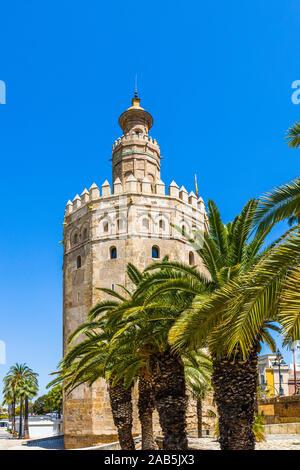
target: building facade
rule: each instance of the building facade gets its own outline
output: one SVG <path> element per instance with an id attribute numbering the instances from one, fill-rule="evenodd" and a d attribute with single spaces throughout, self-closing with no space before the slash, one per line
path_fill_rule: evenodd
<path id="1" fill-rule="evenodd" d="M 78 325 L 86 320 L 87 311 L 104 296 L 95 288 L 102 287 L 118 290 L 118 283 L 130 287 L 130 283 L 126 275 L 126 266 L 128 262 L 133 263 L 141 270 L 154 261 L 168 255 L 171 259 L 195 265 L 204 272 L 202 261 L 183 235 L 194 230 L 208 230 L 207 216 L 203 200 L 174 182 L 170 184 L 167 194 L 160 174 L 161 160 L 159 144 L 149 134 L 153 121 L 152 116 L 140 106 L 140 99 L 135 95 L 131 106 L 119 117 L 119 124 L 124 134 L 114 142 L 112 152 L 112 187 L 106 179 L 100 188 L 95 184 L 67 203 L 64 221 L 63 304 L 63 319 L 64 351 L 68 336 Z M 65 446 L 69 448 L 90 446 L 113 440 L 117 437 L 110 410 L 107 390 L 104 381 L 100 380 L 92 388 L 81 386 L 64 399 L 64 426 Z M 135 432 L 138 432 L 137 423 L 135 418 Z"/>
<path id="2" fill-rule="evenodd" d="M 267 354 L 259 356 L 258 361 L 258 366 L 259 382 L 261 393 L 264 398 L 268 397 L 287 396 L 289 395 L 289 386 L 290 370 L 288 365 L 281 360 L 280 367 L 280 372 L 278 365 L 278 359 L 276 354 Z"/>

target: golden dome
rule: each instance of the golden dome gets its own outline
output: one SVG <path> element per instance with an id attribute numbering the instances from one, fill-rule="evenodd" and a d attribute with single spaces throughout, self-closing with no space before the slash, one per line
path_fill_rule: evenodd
<path id="1" fill-rule="evenodd" d="M 132 106 L 127 109 L 119 118 L 119 124 L 125 135 L 132 128 L 137 124 L 141 124 L 147 128 L 147 133 L 153 124 L 153 119 L 151 115 L 140 106 L 140 97 L 139 99 L 136 92 L 132 100 Z"/>

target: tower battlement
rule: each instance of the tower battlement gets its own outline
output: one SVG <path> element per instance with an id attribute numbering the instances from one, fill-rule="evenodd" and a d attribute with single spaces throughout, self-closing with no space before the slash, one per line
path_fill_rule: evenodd
<path id="1" fill-rule="evenodd" d="M 114 153 L 121 145 L 127 145 L 130 143 L 134 144 L 135 143 L 138 145 L 146 145 L 153 148 L 153 149 L 159 153 L 160 153 L 160 148 L 156 140 L 147 134 L 137 133 L 135 131 L 131 131 L 125 135 L 123 135 L 117 139 L 114 143 L 112 149 Z"/>
<path id="2" fill-rule="evenodd" d="M 109 184 L 107 180 L 103 183 L 100 189 L 94 182 L 89 191 L 85 188 L 80 197 L 78 194 L 74 197 L 73 202 L 70 200 L 66 203 L 65 216 L 66 217 L 85 207 L 92 210 L 92 206 L 86 207 L 92 202 L 100 202 L 104 200 L 109 203 L 108 198 L 113 202 L 116 196 L 128 195 L 133 194 L 137 196 L 146 196 L 152 198 L 176 199 L 180 202 L 198 211 L 202 214 L 206 214 L 204 202 L 202 198 L 198 199 L 192 190 L 189 194 L 183 186 L 179 189 L 178 185 L 174 181 L 169 185 L 168 194 L 165 194 L 165 184 L 159 179 L 154 185 L 154 192 L 152 192 L 152 187 L 150 181 L 145 178 L 140 180 L 131 176 L 125 181 L 124 187 L 119 179 L 115 180 L 113 187 Z"/>

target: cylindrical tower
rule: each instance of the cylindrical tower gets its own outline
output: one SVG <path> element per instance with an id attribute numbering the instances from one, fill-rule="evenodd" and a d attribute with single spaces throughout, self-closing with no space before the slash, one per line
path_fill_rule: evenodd
<path id="1" fill-rule="evenodd" d="M 132 101 L 132 106 L 122 113 L 119 119 L 119 124 L 122 129 L 124 134 L 116 140 L 113 146 L 112 156 L 113 178 L 114 183 L 118 177 L 123 185 L 127 179 L 131 174 L 137 179 L 141 188 L 141 182 L 145 177 L 150 181 L 152 190 L 154 191 L 154 186 L 160 178 L 160 149 L 156 141 L 149 136 L 149 131 L 153 124 L 153 119 L 151 115 L 140 106 L 140 100 L 136 93 Z"/>
<path id="2" fill-rule="evenodd" d="M 126 275 L 126 267 L 129 262 L 134 263 L 140 271 L 155 261 L 168 255 L 171 259 L 193 265 L 197 265 L 198 269 L 203 269 L 201 259 L 183 234 L 196 229 L 207 230 L 206 212 L 203 200 L 197 198 L 193 192 L 188 193 L 184 187 L 179 188 L 174 181 L 170 184 L 168 194 L 165 193 L 165 185 L 160 178 L 160 150 L 158 144 L 148 134 L 153 122 L 151 115 L 141 107 L 139 98 L 135 96 L 132 101 L 132 106 L 120 116 L 119 123 L 125 134 L 114 143 L 112 155 L 113 185 L 106 181 L 102 184 L 101 191 L 95 183 L 67 204 L 64 221 L 64 252 L 63 279 L 64 351 L 67 347 L 67 339 L 72 331 L 86 320 L 87 311 L 97 302 L 104 298 L 97 288 L 102 287 L 118 290 L 120 285 L 131 286 Z M 101 379 L 90 388 L 83 385 L 64 398 L 64 435 L 66 448 L 83 447 L 117 440 L 117 433 L 113 423 L 105 381 Z M 136 409 L 134 405 L 134 433 L 139 433 L 139 425 Z M 154 426 L 158 430 L 158 420 Z M 180 227 L 180 232 L 174 227 Z"/>

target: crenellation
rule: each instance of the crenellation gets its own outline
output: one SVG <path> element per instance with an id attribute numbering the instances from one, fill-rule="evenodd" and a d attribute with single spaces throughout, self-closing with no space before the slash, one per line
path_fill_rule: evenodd
<path id="1" fill-rule="evenodd" d="M 89 191 L 85 188 L 81 195 L 81 203 L 84 204 L 88 202 L 89 200 Z"/>
<path id="2" fill-rule="evenodd" d="M 123 186 L 121 181 L 119 177 L 117 177 L 113 184 L 113 193 L 114 195 L 118 195 L 122 193 L 123 191 Z"/>
<path id="3" fill-rule="evenodd" d="M 205 210 L 205 205 L 203 200 L 202 197 L 200 197 L 197 202 L 198 211 L 199 210 L 201 211 L 199 212 L 204 212 Z"/>
<path id="4" fill-rule="evenodd" d="M 188 203 L 188 193 L 184 186 L 182 186 L 179 191 L 179 198 L 184 202 Z"/>
<path id="5" fill-rule="evenodd" d="M 107 197 L 111 195 L 111 187 L 108 181 L 109 180 L 105 180 L 105 181 L 102 185 L 102 197 Z"/>
<path id="6" fill-rule="evenodd" d="M 94 200 L 99 198 L 100 196 L 100 191 L 98 187 L 95 183 L 93 183 L 90 188 L 89 192 L 90 196 L 90 200 Z"/>
<path id="7" fill-rule="evenodd" d="M 130 174 L 128 178 L 126 180 L 125 184 L 125 188 L 126 192 L 137 192 L 137 188 L 138 182 L 137 178 L 135 178 L 133 174 Z"/>
<path id="8" fill-rule="evenodd" d="M 179 198 L 179 187 L 174 180 L 173 180 L 169 187 L 169 196 L 177 198 Z"/>
<path id="9" fill-rule="evenodd" d="M 73 203 L 69 200 L 66 205 L 66 209 L 65 211 L 66 215 L 68 215 L 72 212 L 73 208 Z"/>
<path id="10" fill-rule="evenodd" d="M 77 194 L 73 200 L 73 210 L 76 210 L 80 208 L 81 206 L 81 199 L 79 195 Z"/>
<path id="11" fill-rule="evenodd" d="M 165 196 L 165 183 L 162 182 L 162 180 L 158 179 L 156 183 L 156 194 L 158 195 Z"/>
<path id="12" fill-rule="evenodd" d="M 192 190 L 189 194 L 188 199 L 189 204 L 193 205 L 191 206 L 197 208 L 197 198 L 193 191 Z"/>
<path id="13" fill-rule="evenodd" d="M 160 149 L 159 145 L 156 140 L 157 139 L 154 139 L 150 136 L 141 133 L 137 134 L 135 132 L 131 132 L 124 135 L 123 135 L 116 140 L 114 141 L 113 148 L 113 152 L 117 151 L 120 145 L 125 145 L 137 143 L 135 144 L 140 145 L 146 145 L 151 147 L 156 150 L 159 154 L 159 149 Z"/>
<path id="14" fill-rule="evenodd" d="M 151 184 L 150 180 L 146 177 L 145 176 L 142 180 L 142 193 L 147 194 L 151 194 L 152 191 Z"/>

